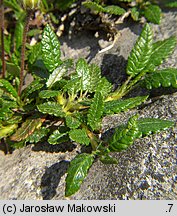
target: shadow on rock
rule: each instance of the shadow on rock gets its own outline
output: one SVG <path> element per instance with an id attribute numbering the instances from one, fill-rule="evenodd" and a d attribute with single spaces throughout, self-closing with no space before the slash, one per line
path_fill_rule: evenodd
<path id="1" fill-rule="evenodd" d="M 69 162 L 64 160 L 54 164 L 51 167 L 47 168 L 46 169 L 44 175 L 42 176 L 41 183 L 41 190 L 42 196 L 44 200 L 49 200 L 53 198 L 56 194 L 56 189 L 58 186 L 62 176 L 66 173 L 67 169 L 68 169 L 69 163 Z"/>
<path id="2" fill-rule="evenodd" d="M 51 153 L 66 152 L 66 151 L 71 152 L 76 148 L 76 145 L 73 144 L 69 142 L 70 143 L 63 143 L 56 145 L 50 145 L 50 144 L 46 142 L 44 143 L 38 143 L 31 149 L 34 151 L 44 151 L 48 153 L 48 152 Z"/>
<path id="3" fill-rule="evenodd" d="M 110 82 L 114 84 L 120 84 L 125 80 L 126 76 L 126 70 L 127 60 L 125 60 L 123 56 L 120 56 L 112 54 L 105 54 L 102 61 L 101 67 L 102 75 L 106 77 L 108 80 Z"/>

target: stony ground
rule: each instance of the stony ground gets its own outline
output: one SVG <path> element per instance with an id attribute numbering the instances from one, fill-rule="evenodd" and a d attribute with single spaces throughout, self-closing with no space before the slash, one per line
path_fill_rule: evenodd
<path id="1" fill-rule="evenodd" d="M 89 171 L 88 176 L 82 185 L 80 191 L 69 199 L 177 199 L 177 144 L 177 123 L 174 128 L 139 140 L 125 152 L 113 154 L 119 161 L 119 165 L 103 165 L 99 161 L 94 164 Z M 44 144 L 35 146 L 31 145 L 19 150 L 15 150 L 13 154 L 5 156 L 3 152 L 0 152 L 0 199 L 66 199 L 64 195 L 66 171 L 70 160 L 81 150 L 75 145 L 69 146 L 65 152 L 66 147 L 62 145 L 55 147 Z M 77 59 L 84 56 L 88 61 L 96 63 L 100 65 L 105 76 L 117 83 L 121 81 L 125 70 L 126 60 L 129 53 L 137 37 L 141 31 L 141 27 L 136 24 L 131 24 L 130 27 L 121 27 L 121 35 L 113 48 L 105 53 L 99 53 L 100 45 L 102 49 L 107 43 L 100 38 L 96 38 L 87 32 L 78 34 L 69 40 L 65 37 L 61 38 L 63 57 Z M 156 92 L 160 96 L 151 98 L 140 110 L 133 110 L 125 114 L 121 114 L 107 117 L 103 121 L 105 131 L 117 126 L 128 119 L 131 115 L 137 112 L 143 117 L 152 117 L 172 120 L 177 122 L 177 93 L 162 95 L 163 92 Z M 161 40 L 173 35 L 177 35 L 177 12 L 166 12 L 160 26 L 152 25 L 156 39 Z M 163 65 L 163 67 L 177 67 L 177 48 L 172 56 Z M 141 93 L 138 89 L 134 94 Z"/>

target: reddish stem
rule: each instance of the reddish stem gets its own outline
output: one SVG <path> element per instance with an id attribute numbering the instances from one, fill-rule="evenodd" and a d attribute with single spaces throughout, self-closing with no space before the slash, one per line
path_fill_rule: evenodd
<path id="1" fill-rule="evenodd" d="M 26 45 L 27 35 L 29 28 L 29 24 L 31 16 L 33 11 L 32 10 L 28 10 L 30 11 L 27 11 L 27 14 L 24 28 L 23 35 L 22 45 L 21 54 L 21 62 L 20 77 L 20 82 L 18 90 L 18 94 L 19 96 L 21 95 L 22 85 L 23 87 L 24 76 L 25 60 L 25 49 Z"/>

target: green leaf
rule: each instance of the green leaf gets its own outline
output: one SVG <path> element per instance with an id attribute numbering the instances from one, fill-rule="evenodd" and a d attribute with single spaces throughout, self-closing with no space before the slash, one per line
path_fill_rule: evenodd
<path id="1" fill-rule="evenodd" d="M 60 93 L 60 91 L 50 90 L 43 90 L 39 93 L 39 97 L 42 98 L 49 98 L 58 96 Z"/>
<path id="2" fill-rule="evenodd" d="M 38 43 L 33 46 L 31 48 L 28 53 L 28 61 L 29 61 L 31 65 L 35 63 L 40 56 L 41 54 L 41 43 Z"/>
<path id="3" fill-rule="evenodd" d="M 104 7 L 103 12 L 115 15 L 121 15 L 125 13 L 126 11 L 122 8 L 118 6 L 114 5 L 111 5 Z"/>
<path id="4" fill-rule="evenodd" d="M 152 52 L 152 31 L 149 25 L 147 24 L 146 24 L 141 33 L 141 34 L 138 39 L 128 58 L 128 62 L 126 70 L 128 75 L 130 75 L 133 77 L 142 72 L 146 66 L 148 62 Z"/>
<path id="5" fill-rule="evenodd" d="M 93 163 L 94 160 L 93 155 L 84 153 L 76 156 L 71 162 L 69 167 L 67 176 L 66 181 L 66 188 L 65 195 L 66 197 L 70 196 L 78 191 L 83 181 L 86 177 L 88 173 L 89 168 L 90 168 Z"/>
<path id="6" fill-rule="evenodd" d="M 65 142 L 69 140 L 68 137 L 68 133 L 66 132 L 67 133 L 62 133 L 58 130 L 55 130 L 49 137 L 48 142 L 53 145 L 63 143 L 61 142 Z"/>
<path id="7" fill-rule="evenodd" d="M 142 118 L 137 121 L 138 128 L 140 132 L 141 132 L 143 136 L 148 135 L 152 133 L 158 132 L 162 130 L 165 130 L 169 128 L 174 126 L 174 122 L 166 120 L 151 118 Z"/>
<path id="8" fill-rule="evenodd" d="M 172 8 L 173 8 L 177 7 L 177 1 L 175 0 L 172 2 L 166 3 L 165 7 L 166 6 Z"/>
<path id="9" fill-rule="evenodd" d="M 75 76 L 71 78 L 66 84 L 63 88 L 63 90 L 69 93 L 70 94 L 74 94 L 81 90 L 81 79 L 78 77 Z"/>
<path id="10" fill-rule="evenodd" d="M 96 92 L 100 92 L 104 99 L 106 96 L 108 96 L 108 95 L 112 90 L 112 84 L 110 83 L 109 82 L 105 77 L 103 77 L 98 81 L 97 86 Z"/>
<path id="11" fill-rule="evenodd" d="M 15 115 L 13 116 L 9 119 L 5 121 L 5 124 L 17 124 L 21 122 L 22 120 L 22 116 L 18 115 Z"/>
<path id="12" fill-rule="evenodd" d="M 153 42 L 151 57 L 150 55 L 149 61 L 147 65 L 145 70 L 149 72 L 153 71 L 154 70 L 156 66 L 158 66 L 163 63 L 164 60 L 171 54 L 175 47 L 177 42 L 175 37 L 171 37 L 162 41 L 158 41 L 154 43 Z"/>
<path id="13" fill-rule="evenodd" d="M 35 37 L 39 35 L 40 33 L 41 35 L 41 29 L 32 29 L 28 31 L 27 35 L 30 37 Z M 37 42 L 36 46 L 38 44 Z M 34 44 L 34 46 L 35 46 L 35 45 Z"/>
<path id="14" fill-rule="evenodd" d="M 1 126 L 0 127 L 0 139 L 1 139 L 8 136 L 9 135 L 18 127 L 18 124 L 11 124 L 13 125 Z"/>
<path id="15" fill-rule="evenodd" d="M 11 138 L 12 141 L 16 141 L 18 142 L 25 139 L 31 135 L 34 131 L 36 129 L 40 128 L 42 124 L 43 120 L 42 118 L 35 118 L 37 119 L 28 118 L 15 133 L 15 134 L 12 135 Z"/>
<path id="16" fill-rule="evenodd" d="M 69 127 L 71 129 L 77 129 L 81 124 L 81 122 L 76 118 L 72 116 L 66 116 L 65 120 L 66 118 L 66 123 L 67 127 Z"/>
<path id="17" fill-rule="evenodd" d="M 133 7 L 131 10 L 131 16 L 133 20 L 138 21 L 139 17 L 140 13 L 139 15 L 139 12 L 136 7 Z"/>
<path id="18" fill-rule="evenodd" d="M 56 82 L 61 80 L 64 74 L 66 74 L 66 73 L 68 70 L 68 66 L 64 64 L 61 65 L 55 69 L 49 77 L 49 78 L 46 83 L 47 87 L 51 88 L 54 83 L 56 83 Z"/>
<path id="19" fill-rule="evenodd" d="M 12 108 L 17 108 L 18 106 L 16 102 L 14 101 L 9 100 L 5 100 L 1 98 L 0 99 L 0 106 L 3 108 L 7 108 L 5 109 Z"/>
<path id="20" fill-rule="evenodd" d="M 4 79 L 0 79 L 0 88 L 3 88 L 4 89 L 14 97 L 14 101 L 15 100 L 18 98 L 18 94 L 14 87 L 9 83 L 11 82 L 8 82 L 8 81 Z"/>
<path id="21" fill-rule="evenodd" d="M 122 125 L 117 128 L 116 129 L 113 135 L 109 141 L 109 148 L 111 151 L 118 152 L 124 150 L 126 150 L 129 146 L 133 144 L 134 140 L 141 137 L 142 135 L 142 134 L 139 130 L 139 128 L 137 124 L 137 120 L 138 116 L 136 115 L 132 117 L 128 120 L 128 121 L 127 125 Z"/>
<path id="22" fill-rule="evenodd" d="M 96 66 L 98 65 L 92 64 L 90 65 L 89 66 L 89 77 L 88 81 L 89 80 L 87 88 L 90 93 L 95 92 L 96 92 L 99 81 L 100 83 L 101 77 L 101 71 L 100 67 Z"/>
<path id="23" fill-rule="evenodd" d="M 86 59 L 81 59 L 83 58 L 79 59 L 76 65 L 76 73 L 77 75 L 80 79 L 81 86 L 80 86 L 82 91 L 84 91 L 88 89 L 90 83 L 89 82 L 90 75 L 89 74 L 89 69 L 88 65 L 85 60 Z"/>
<path id="24" fill-rule="evenodd" d="M 107 114 L 111 114 L 118 113 L 123 111 L 127 111 L 127 110 L 135 107 L 141 104 L 145 101 L 147 100 L 148 96 L 140 96 L 136 97 L 123 100 L 121 100 L 109 101 L 104 104 L 104 113 Z"/>
<path id="25" fill-rule="evenodd" d="M 4 0 L 4 4 L 6 7 L 10 7 L 11 8 L 15 11 L 18 11 L 22 10 L 22 9 L 19 4 L 18 4 L 16 0 Z"/>
<path id="26" fill-rule="evenodd" d="M 21 21 L 21 20 L 17 22 L 15 26 L 15 31 L 14 35 L 15 33 L 15 38 L 16 48 L 17 50 L 21 47 L 23 38 L 23 35 L 24 25 Z"/>
<path id="27" fill-rule="evenodd" d="M 26 98 L 25 99 L 29 97 L 29 95 L 30 95 L 34 92 L 40 89 L 45 85 L 39 81 L 41 80 L 35 80 L 32 82 L 23 90 L 21 95 L 22 99 Z"/>
<path id="28" fill-rule="evenodd" d="M 76 0 L 61 0 L 57 2 L 58 8 L 61 10 L 65 10 L 71 6 L 75 1 L 76 3 Z"/>
<path id="29" fill-rule="evenodd" d="M 26 143 L 25 140 L 24 140 L 20 142 L 14 142 L 7 138 L 6 141 L 8 145 L 12 148 L 17 149 L 19 149 L 25 146 Z"/>
<path id="30" fill-rule="evenodd" d="M 13 112 L 8 108 L 6 107 L 2 107 L 4 108 L 0 108 L 0 120 L 1 120 L 5 121 L 13 116 Z"/>
<path id="31" fill-rule="evenodd" d="M 88 124 L 92 129 L 93 130 L 98 130 L 100 127 L 101 119 L 103 112 L 104 107 L 103 98 L 100 92 L 96 92 L 95 94 L 89 110 L 88 111 L 88 116 L 87 114 L 88 121 L 87 119 Z"/>
<path id="32" fill-rule="evenodd" d="M 4 35 L 4 46 L 5 52 L 9 55 L 11 55 L 11 34 L 7 35 Z"/>
<path id="33" fill-rule="evenodd" d="M 53 102 L 48 102 L 41 104 L 37 106 L 38 110 L 43 113 L 46 114 L 48 114 L 53 115 L 58 117 L 62 117 L 66 114 L 63 113 L 61 105 L 57 104 L 59 103 Z"/>
<path id="34" fill-rule="evenodd" d="M 76 74 L 72 75 L 71 78 L 64 87 L 65 91 L 69 91 L 69 93 L 75 93 L 79 91 L 87 91 L 90 93 L 96 92 L 98 87 L 99 82 L 101 91 L 105 93 L 106 88 L 110 89 L 110 85 L 107 80 L 107 82 L 106 83 L 105 78 L 101 78 L 101 72 L 100 68 L 96 65 L 94 64 L 88 65 L 84 59 L 79 59 L 76 66 Z"/>
<path id="35" fill-rule="evenodd" d="M 73 129 L 75 130 L 71 130 L 69 133 L 69 135 L 70 139 L 80 144 L 82 144 L 89 145 L 90 141 L 90 139 L 88 137 L 85 129 Z"/>
<path id="36" fill-rule="evenodd" d="M 81 3 L 87 8 L 97 12 L 104 12 L 104 8 L 100 5 L 95 2 L 88 1 Z"/>
<path id="37" fill-rule="evenodd" d="M 118 162 L 116 158 L 114 158 L 109 155 L 103 155 L 99 158 L 100 160 L 103 164 L 118 164 Z"/>
<path id="38" fill-rule="evenodd" d="M 150 4 L 149 7 L 148 5 L 146 9 L 145 7 L 144 15 L 148 21 L 149 21 L 156 24 L 160 24 L 161 18 L 161 14 L 162 12 L 160 7 L 159 6 Z"/>
<path id="39" fill-rule="evenodd" d="M 61 63 L 60 56 L 61 55 L 60 50 L 60 44 L 57 37 L 49 25 L 47 25 L 44 30 L 42 37 L 41 43 L 42 49 L 42 55 L 44 63 L 47 68 L 50 72 L 54 71 L 57 67 L 59 67 Z"/>
<path id="40" fill-rule="evenodd" d="M 96 2 L 87 1 L 82 3 L 85 7 L 86 7 L 94 11 L 98 12 L 102 12 L 116 15 L 121 15 L 125 13 L 126 11 L 122 8 L 118 6 L 114 5 L 109 5 L 104 7 L 96 3 Z"/>
<path id="41" fill-rule="evenodd" d="M 168 87 L 172 86 L 173 88 L 177 88 L 177 69 L 173 68 L 167 68 L 162 70 L 156 71 L 146 76 L 142 82 L 146 87 L 147 89 L 158 88 L 162 86 L 163 87 Z"/>
<path id="42" fill-rule="evenodd" d="M 48 128 L 42 127 L 34 131 L 31 135 L 27 137 L 26 142 L 33 143 L 38 143 L 43 137 L 47 136 L 47 135 L 50 130 Z"/>
<path id="43" fill-rule="evenodd" d="M 8 74 L 13 76 L 16 77 L 14 76 L 19 76 L 20 72 L 20 67 L 19 66 L 15 64 L 10 62 L 6 62 L 6 67 Z"/>

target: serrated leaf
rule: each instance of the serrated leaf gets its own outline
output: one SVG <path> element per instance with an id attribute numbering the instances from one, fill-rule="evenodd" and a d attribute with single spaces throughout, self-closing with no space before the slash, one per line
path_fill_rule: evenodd
<path id="1" fill-rule="evenodd" d="M 54 83 L 56 83 L 56 82 L 61 80 L 64 74 L 66 74 L 67 70 L 68 70 L 68 66 L 64 64 L 61 65 L 55 69 L 49 77 L 46 83 L 47 87 L 51 88 Z"/>
<path id="2" fill-rule="evenodd" d="M 105 103 L 104 106 L 104 113 L 107 114 L 111 114 L 118 113 L 123 111 L 127 111 L 127 110 L 135 107 L 143 103 L 148 97 L 149 96 L 139 96 L 137 97 L 131 98 L 123 100 L 110 101 Z"/>
<path id="3" fill-rule="evenodd" d="M 61 63 L 60 56 L 61 55 L 60 50 L 60 44 L 57 37 L 49 25 L 47 25 L 44 30 L 42 37 L 41 43 L 42 51 L 42 56 L 44 63 L 46 67 L 50 72 L 54 71 L 57 67 L 59 67 Z"/>
<path id="4" fill-rule="evenodd" d="M 12 141 L 16 141 L 18 142 L 23 140 L 30 136 L 34 131 L 36 129 L 40 128 L 40 125 L 41 127 L 43 121 L 45 120 L 41 118 L 31 119 L 33 118 L 28 118 L 15 133 L 15 134 L 12 135 L 11 138 Z"/>
<path id="5" fill-rule="evenodd" d="M 97 12 L 104 12 L 104 8 L 100 5 L 95 2 L 87 1 L 85 2 L 83 2 L 82 5 L 83 5 L 87 8 Z"/>
<path id="6" fill-rule="evenodd" d="M 143 81 L 142 81 L 144 85 L 145 85 L 147 89 L 158 88 L 162 86 L 163 87 L 168 87 L 172 86 L 173 88 L 177 88 L 177 69 L 173 68 L 167 68 L 162 70 L 156 71 L 146 76 Z"/>
<path id="7" fill-rule="evenodd" d="M 79 59 L 76 65 L 76 73 L 77 75 L 80 79 L 80 83 L 81 83 L 80 87 L 82 91 L 84 91 L 88 89 L 89 84 L 89 80 L 90 76 L 89 73 L 89 69 L 88 65 L 85 60 L 86 59 L 81 59 L 83 58 Z"/>
<path id="8" fill-rule="evenodd" d="M 67 127 L 69 127 L 71 129 L 77 129 L 81 124 L 81 123 L 76 117 L 70 116 L 66 116 L 65 120 L 66 118 L 66 123 Z"/>
<path id="9" fill-rule="evenodd" d="M 148 5 L 144 12 L 144 15 L 148 21 L 156 24 L 160 24 L 161 18 L 161 12 L 162 12 L 159 6 L 150 4 L 151 5 Z"/>
<path id="10" fill-rule="evenodd" d="M 62 143 L 63 142 L 69 141 L 68 140 L 68 132 L 62 133 L 58 130 L 55 130 L 49 137 L 48 142 L 53 145 Z"/>
<path id="11" fill-rule="evenodd" d="M 137 121 L 138 128 L 140 132 L 141 132 L 143 136 L 148 135 L 152 133 L 158 132 L 174 126 L 174 122 L 166 120 L 151 118 L 142 118 Z"/>
<path id="12" fill-rule="evenodd" d="M 103 112 L 104 107 L 103 98 L 100 92 L 96 92 L 95 94 L 89 110 L 88 111 L 88 116 L 87 114 L 88 121 L 87 119 L 88 124 L 92 129 L 93 130 L 98 130 L 100 127 L 101 119 Z"/>
<path id="13" fill-rule="evenodd" d="M 40 89 L 45 85 L 39 81 L 41 80 L 35 80 L 29 84 L 22 92 L 21 96 L 24 100 L 25 97 L 25 99 L 29 97 L 29 95 L 30 95 L 34 92 Z"/>
<path id="14" fill-rule="evenodd" d="M 16 102 L 16 101 L 5 100 L 1 98 L 0 99 L 0 106 L 3 108 L 9 109 L 10 108 L 17 108 L 18 106 Z"/>
<path id="15" fill-rule="evenodd" d="M 145 69 L 145 70 L 150 72 L 154 70 L 156 66 L 158 66 L 163 63 L 164 60 L 171 54 L 175 47 L 177 42 L 175 37 L 171 37 L 162 41 L 158 41 L 154 43 L 153 42 L 151 57 L 150 55 L 149 61 Z"/>
<path id="16" fill-rule="evenodd" d="M 48 128 L 42 127 L 34 131 L 31 135 L 27 137 L 26 142 L 33 143 L 38 143 L 43 137 L 47 136 L 47 135 L 50 130 Z"/>
<path id="17" fill-rule="evenodd" d="M 60 93 L 59 91 L 51 90 L 43 90 L 39 93 L 39 97 L 42 98 L 49 98 L 58 96 Z"/>
<path id="18" fill-rule="evenodd" d="M 75 76 L 71 78 L 66 84 L 63 88 L 64 91 L 66 91 L 70 94 L 74 94 L 81 90 L 81 79 L 78 77 Z"/>
<path id="19" fill-rule="evenodd" d="M 110 83 L 109 82 L 105 77 L 103 77 L 98 81 L 97 86 L 96 92 L 100 92 L 104 99 L 112 90 L 112 84 Z"/>
<path id="20" fill-rule="evenodd" d="M 89 84 L 87 88 L 88 92 L 93 93 L 91 92 L 96 92 L 99 81 L 100 83 L 101 77 L 101 71 L 100 67 L 96 66 L 98 65 L 92 64 L 90 65 L 89 66 Z"/>
<path id="21" fill-rule="evenodd" d="M 0 79 L 0 88 L 2 88 L 12 95 L 14 98 L 15 101 L 18 97 L 18 94 L 14 87 L 10 84 L 10 82 L 4 79 Z"/>
<path id="22" fill-rule="evenodd" d="M 135 45 L 130 54 L 128 58 L 128 62 L 126 70 L 128 75 L 130 75 L 133 77 L 142 72 L 146 66 L 148 62 L 152 52 L 152 31 L 149 25 L 147 24 L 146 24 L 143 29 L 141 33 L 141 34 L 137 40 Z"/>
<path id="23" fill-rule="evenodd" d="M 125 13 L 126 11 L 122 8 L 118 6 L 114 5 L 111 5 L 104 7 L 103 12 L 115 15 L 121 15 Z"/>
<path id="24" fill-rule="evenodd" d="M 4 126 L 0 126 L 0 139 L 1 139 L 8 136 L 10 134 L 18 127 L 18 124 L 12 124 L 10 125 Z"/>
<path id="25" fill-rule="evenodd" d="M 93 163 L 94 160 L 93 155 L 84 153 L 83 154 L 77 155 L 71 162 L 69 167 L 68 172 L 66 179 L 66 188 L 65 195 L 66 197 L 70 196 L 78 191 L 83 181 L 86 177 L 89 169 Z"/>
<path id="26" fill-rule="evenodd" d="M 137 118 L 138 116 L 134 115 L 136 116 L 131 117 L 128 121 L 127 125 L 122 125 L 117 128 L 116 129 L 113 135 L 109 141 L 109 148 L 111 151 L 118 152 L 124 150 L 126 150 L 129 146 L 133 144 L 134 140 L 141 137 L 142 135 L 142 134 L 139 130 L 139 128 L 137 124 Z"/>
<path id="27" fill-rule="evenodd" d="M 58 117 L 62 117 L 66 114 L 63 113 L 61 105 L 57 104 L 59 103 L 53 102 L 48 102 L 41 104 L 37 106 L 38 110 L 43 113 L 46 114 L 48 114 L 53 115 Z"/>
<path id="28" fill-rule="evenodd" d="M 90 141 L 90 139 L 88 137 L 85 129 L 73 129 L 75 130 L 71 130 L 69 133 L 69 135 L 70 139 L 80 144 L 82 144 L 89 145 Z"/>
<path id="29" fill-rule="evenodd" d="M 114 158 L 109 155 L 103 155 L 99 158 L 100 160 L 103 164 L 118 164 L 118 162 L 116 158 Z"/>
<path id="30" fill-rule="evenodd" d="M 86 2 L 81 3 L 86 7 L 94 11 L 98 12 L 102 12 L 116 15 L 121 15 L 125 13 L 126 11 L 122 8 L 118 6 L 114 5 L 109 5 L 104 7 L 99 4 L 95 3 L 97 2 L 86 1 Z"/>

